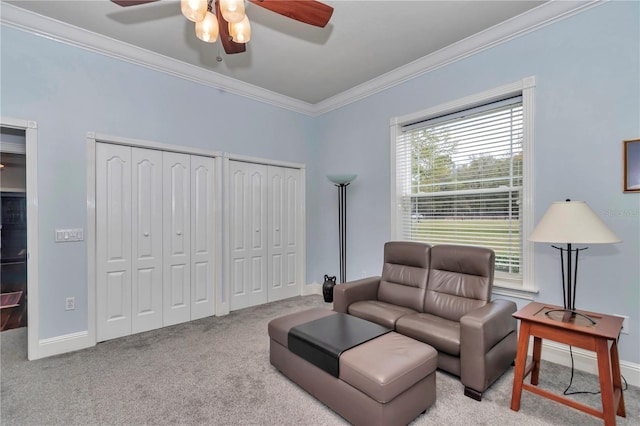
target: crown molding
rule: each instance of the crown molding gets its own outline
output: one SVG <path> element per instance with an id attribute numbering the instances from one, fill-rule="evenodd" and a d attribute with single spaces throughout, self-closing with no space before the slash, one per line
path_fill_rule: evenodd
<path id="1" fill-rule="evenodd" d="M 321 115 L 385 90 L 419 76 L 463 59 L 561 20 L 603 3 L 610 0 L 566 1 L 552 0 L 526 12 L 471 36 L 412 62 L 315 104 L 315 115 Z"/>
<path id="2" fill-rule="evenodd" d="M 313 105 L 287 96 L 282 95 L 236 79 L 199 67 L 120 41 L 47 17 L 35 13 L 3 2 L 0 17 L 0 23 L 15 28 L 64 43 L 171 75 L 200 84 L 218 89 L 286 109 L 309 115 L 313 115 Z"/>
<path id="3" fill-rule="evenodd" d="M 309 103 L 270 91 L 251 84 L 144 49 L 37 14 L 3 2 L 0 23 L 18 29 L 161 72 L 261 102 L 310 116 L 318 116 L 347 105 L 400 84 L 406 81 L 470 56 L 606 2 L 610 0 L 584 0 L 582 1 L 550 1 L 531 10 L 403 66 L 315 104 Z"/>

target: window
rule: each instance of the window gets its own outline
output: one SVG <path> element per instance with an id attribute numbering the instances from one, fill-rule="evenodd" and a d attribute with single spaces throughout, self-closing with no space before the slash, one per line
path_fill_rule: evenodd
<path id="1" fill-rule="evenodd" d="M 530 245 L 523 236 L 529 235 L 532 206 L 530 200 L 532 152 L 531 145 L 532 114 L 533 78 L 516 85 L 512 85 L 392 121 L 392 175 L 393 211 L 395 239 L 422 241 L 432 244 L 457 244 L 489 247 L 496 252 L 496 285 L 520 289 L 532 289 L 530 271 Z"/>

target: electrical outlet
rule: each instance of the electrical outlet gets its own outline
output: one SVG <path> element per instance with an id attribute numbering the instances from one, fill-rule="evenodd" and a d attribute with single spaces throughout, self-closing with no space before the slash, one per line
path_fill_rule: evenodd
<path id="1" fill-rule="evenodd" d="M 623 322 L 621 333 L 624 334 L 629 334 L 629 317 L 625 315 L 613 314 L 616 316 L 620 317 L 624 319 Z"/>
<path id="2" fill-rule="evenodd" d="M 75 298 L 73 297 L 67 297 L 65 301 L 65 310 L 74 310 L 75 308 Z"/>

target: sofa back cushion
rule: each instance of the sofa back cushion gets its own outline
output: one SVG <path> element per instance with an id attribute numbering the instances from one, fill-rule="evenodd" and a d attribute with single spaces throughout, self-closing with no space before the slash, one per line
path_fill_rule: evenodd
<path id="1" fill-rule="evenodd" d="M 490 301 L 494 275 L 495 257 L 493 250 L 480 247 L 448 245 L 436 245 L 431 248 L 431 268 L 424 303 L 424 312 L 454 321 L 459 321 L 461 317 L 473 310 L 483 306 Z"/>
<path id="2" fill-rule="evenodd" d="M 405 241 L 393 241 L 385 243 L 384 250 L 384 264 L 378 292 L 378 300 L 384 302 L 409 308 L 419 312 L 422 311 L 424 298 L 429 274 L 430 256 L 430 245 L 425 243 Z"/>

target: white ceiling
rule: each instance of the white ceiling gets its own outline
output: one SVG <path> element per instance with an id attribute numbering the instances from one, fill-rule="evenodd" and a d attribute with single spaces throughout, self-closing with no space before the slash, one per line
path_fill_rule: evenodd
<path id="1" fill-rule="evenodd" d="M 50 0 L 46 1 L 22 1 L 5 2 L 50 18 L 195 66 L 199 70 L 224 76 L 311 105 L 319 103 L 418 60 L 475 35 L 486 34 L 488 29 L 529 11 L 529 15 L 547 5 L 540 7 L 546 1 L 483 1 L 324 1 L 335 9 L 327 28 L 317 28 L 287 18 L 247 2 L 246 10 L 252 25 L 252 38 L 245 53 L 226 55 L 218 45 L 205 43 L 195 37 L 193 24 L 181 15 L 178 1 L 165 1 L 123 8 L 107 0 L 73 1 Z M 215 61 L 220 49 L 222 62 Z"/>

